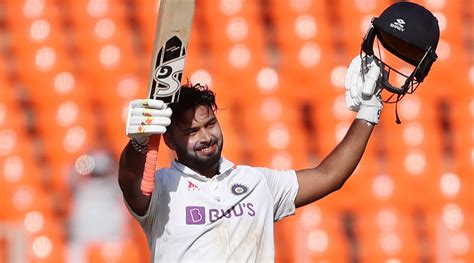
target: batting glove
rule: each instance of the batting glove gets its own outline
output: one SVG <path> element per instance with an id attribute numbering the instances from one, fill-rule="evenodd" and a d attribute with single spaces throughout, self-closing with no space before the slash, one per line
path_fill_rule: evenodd
<path id="1" fill-rule="evenodd" d="M 129 103 L 126 127 L 126 133 L 128 137 L 141 145 L 146 145 L 149 140 L 149 136 L 157 134 L 162 134 L 166 132 L 168 126 L 170 125 L 171 121 L 172 110 L 161 100 L 145 99 L 133 100 Z"/>
<path id="2" fill-rule="evenodd" d="M 345 99 L 347 108 L 352 111 L 357 112 L 356 119 L 362 119 L 374 124 L 378 123 L 383 105 L 381 95 L 382 88 L 378 80 L 381 75 L 381 70 L 376 61 L 369 57 L 363 59 L 367 59 L 365 69 L 362 68 L 362 59 L 358 54 L 352 61 L 347 71 L 345 79 Z"/>

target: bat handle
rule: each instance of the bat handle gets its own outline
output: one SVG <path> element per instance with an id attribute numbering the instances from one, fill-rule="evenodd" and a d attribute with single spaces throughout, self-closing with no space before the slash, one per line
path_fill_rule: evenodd
<path id="1" fill-rule="evenodd" d="M 159 148 L 161 135 L 152 135 L 148 144 L 148 151 L 146 155 L 145 167 L 144 168 L 143 177 L 141 183 L 141 190 L 144 195 L 150 196 L 153 191 L 154 187 L 154 178 L 157 164 L 158 156 L 158 150 Z"/>

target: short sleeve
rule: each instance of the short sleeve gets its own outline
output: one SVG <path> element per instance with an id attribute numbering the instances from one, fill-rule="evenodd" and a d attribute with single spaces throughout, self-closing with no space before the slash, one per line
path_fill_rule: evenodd
<path id="1" fill-rule="evenodd" d="M 258 168 L 263 174 L 273 198 L 274 212 L 274 221 L 278 221 L 287 216 L 295 214 L 295 199 L 299 188 L 295 170 L 276 170 L 265 168 Z"/>

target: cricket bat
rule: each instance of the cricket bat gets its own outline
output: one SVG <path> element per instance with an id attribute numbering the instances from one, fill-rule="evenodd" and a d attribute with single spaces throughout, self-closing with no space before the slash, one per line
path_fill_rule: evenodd
<path id="1" fill-rule="evenodd" d="M 147 98 L 163 100 L 166 104 L 178 102 L 181 83 L 185 62 L 187 45 L 189 40 L 195 5 L 195 0 L 161 0 L 160 4 L 153 48 L 151 68 L 148 84 L 148 94 Z M 141 186 L 142 194 L 149 196 L 153 192 L 154 186 L 154 177 L 156 169 L 160 139 L 161 135 L 152 135 L 148 144 L 148 149 Z"/>

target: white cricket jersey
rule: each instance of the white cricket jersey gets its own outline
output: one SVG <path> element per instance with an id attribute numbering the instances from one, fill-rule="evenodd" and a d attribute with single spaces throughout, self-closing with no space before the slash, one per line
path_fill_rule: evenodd
<path id="1" fill-rule="evenodd" d="M 155 175 L 155 187 L 148 210 L 144 216 L 138 216 L 128 207 L 133 216 L 139 221 L 147 237 L 151 252 L 153 262 L 199 261 L 226 262 L 274 262 L 274 222 L 295 213 L 295 206 L 294 202 L 298 189 L 295 170 L 276 170 L 243 166 L 237 166 L 222 157 L 220 164 L 220 174 L 210 179 L 200 175 L 182 164 L 174 161 L 171 168 L 160 169 Z"/>

